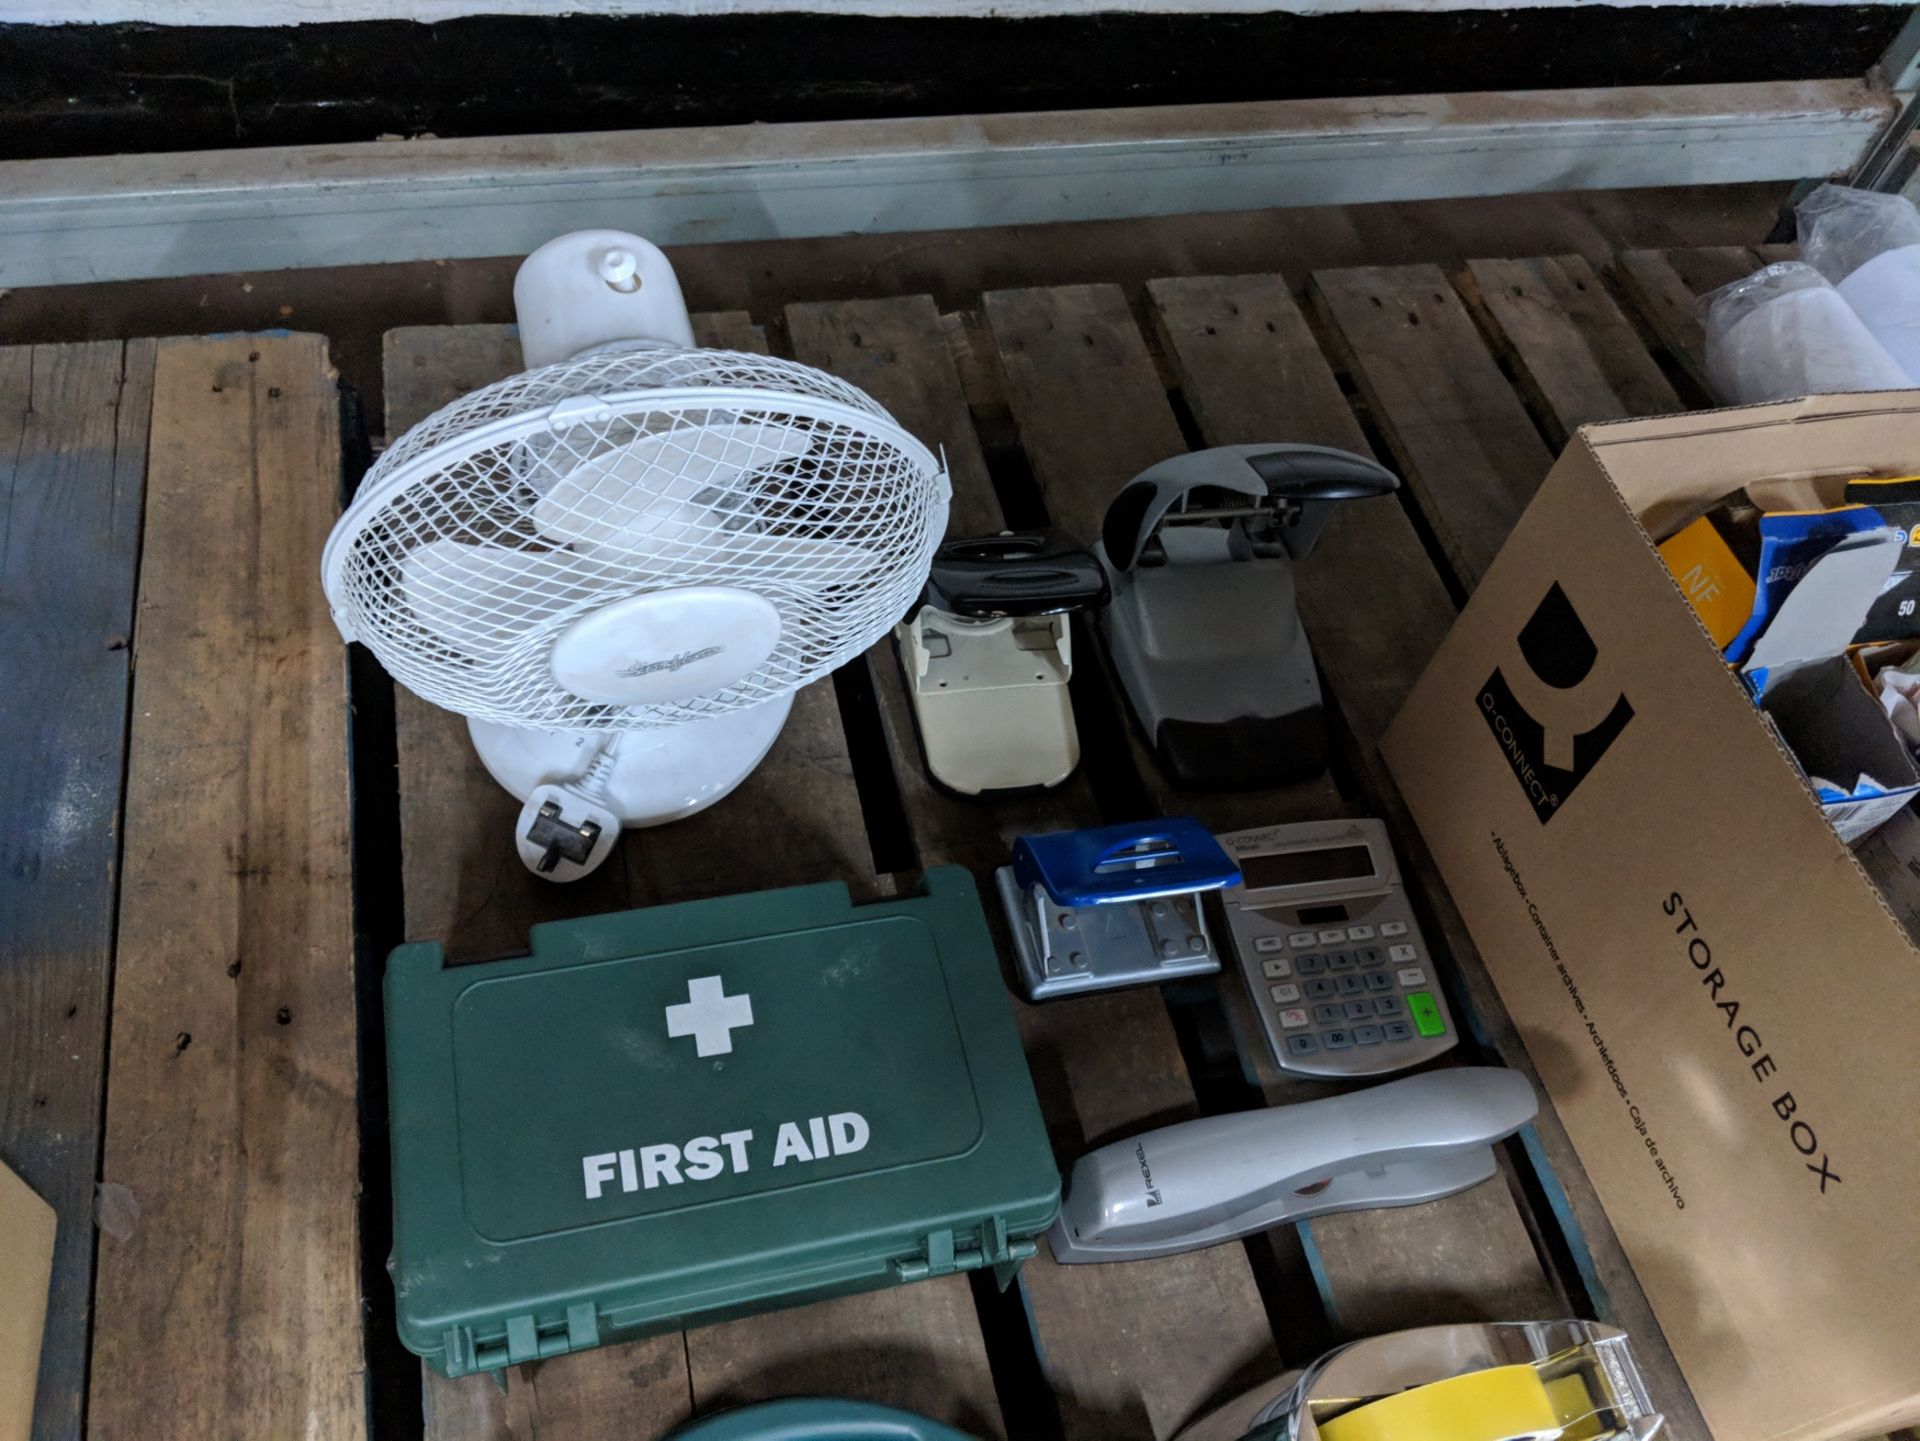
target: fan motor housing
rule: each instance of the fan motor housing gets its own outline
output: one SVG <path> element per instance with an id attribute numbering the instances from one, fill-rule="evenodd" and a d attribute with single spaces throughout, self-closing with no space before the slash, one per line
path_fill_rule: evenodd
<path id="1" fill-rule="evenodd" d="M 733 587 L 705 586 L 675 588 L 632 595 L 580 617 L 554 640 L 550 664 L 555 681 L 577 695 L 612 705 L 631 706 L 683 701 L 733 685 L 757 670 L 773 652 L 781 635 L 780 611 L 769 601 L 750 591 Z"/>

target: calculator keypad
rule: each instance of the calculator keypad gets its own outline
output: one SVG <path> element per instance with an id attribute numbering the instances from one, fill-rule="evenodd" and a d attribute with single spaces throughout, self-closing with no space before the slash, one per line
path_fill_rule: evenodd
<path id="1" fill-rule="evenodd" d="M 1284 929 L 1285 912 L 1236 916 L 1236 940 L 1245 932 L 1243 962 L 1253 978 L 1276 1058 L 1283 1068 L 1324 1075 L 1374 1074 L 1412 1065 L 1453 1044 L 1451 1019 L 1432 982 L 1421 939 L 1406 920 L 1382 919 L 1340 927 Z"/>

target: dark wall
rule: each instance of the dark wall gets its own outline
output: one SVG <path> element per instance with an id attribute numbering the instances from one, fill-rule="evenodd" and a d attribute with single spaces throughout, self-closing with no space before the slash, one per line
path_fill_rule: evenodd
<path id="1" fill-rule="evenodd" d="M 482 17 L 438 23 L 356 22 L 281 28 L 0 25 L 0 158 L 362 140 L 387 133 L 453 136 L 1326 96 L 1860 76 L 1902 22 L 1901 6 L 1585 7 L 1443 14 L 1251 15 L 1115 15 L 1022 19 L 876 19 L 821 15 L 674 17 Z"/>

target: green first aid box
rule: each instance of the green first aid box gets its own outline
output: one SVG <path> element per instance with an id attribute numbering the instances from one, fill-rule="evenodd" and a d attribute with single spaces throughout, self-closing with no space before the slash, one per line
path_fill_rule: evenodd
<path id="1" fill-rule="evenodd" d="M 1059 1180 L 976 889 L 963 869 L 929 870 L 920 894 L 855 907 L 839 882 L 535 926 L 528 957 L 449 967 L 438 943 L 407 944 L 391 954 L 385 985 L 395 1223 L 391 1270 L 403 1343 L 451 1377 L 765 1309 L 989 1265 L 1008 1278 L 1058 1211 Z"/>

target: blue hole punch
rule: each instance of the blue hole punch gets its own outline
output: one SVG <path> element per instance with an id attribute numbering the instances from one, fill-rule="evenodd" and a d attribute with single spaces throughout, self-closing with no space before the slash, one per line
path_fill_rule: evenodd
<path id="1" fill-rule="evenodd" d="M 1172 818 L 1017 838 L 1011 863 L 995 875 L 1009 921 L 1024 989 L 1032 1001 L 1217 972 L 1220 961 L 1209 936 L 1200 894 L 1237 885 L 1241 875 L 1233 860 L 1206 829 L 1190 818 Z"/>

